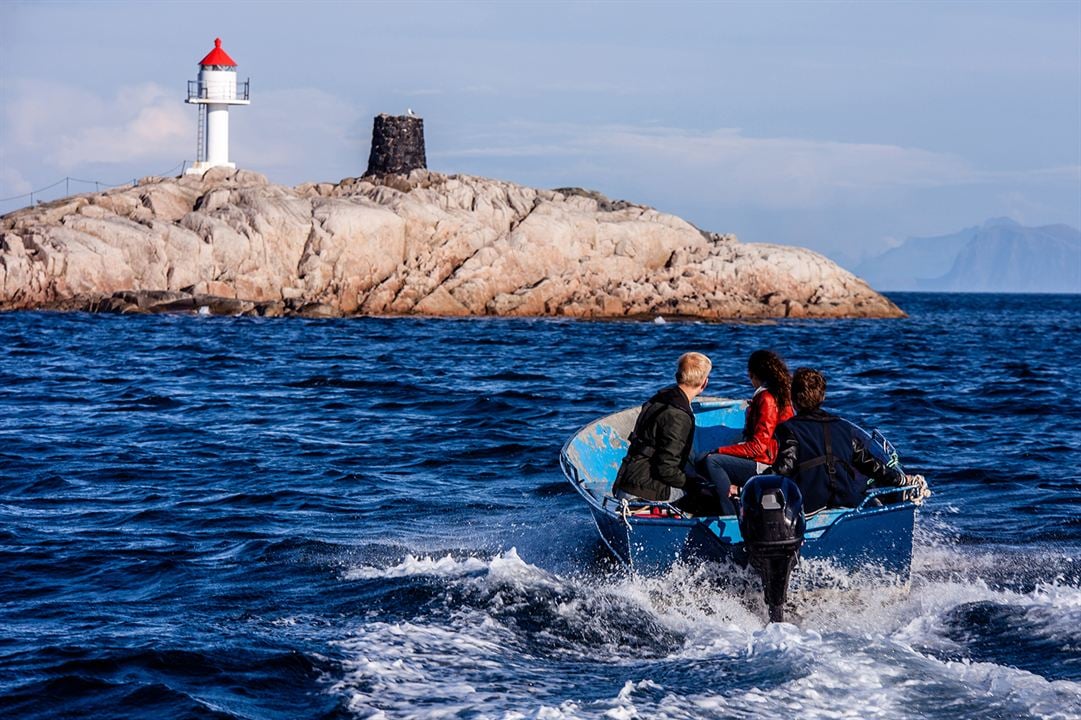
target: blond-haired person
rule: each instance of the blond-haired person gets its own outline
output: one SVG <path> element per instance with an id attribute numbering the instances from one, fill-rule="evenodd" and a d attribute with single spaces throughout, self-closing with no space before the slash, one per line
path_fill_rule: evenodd
<path id="1" fill-rule="evenodd" d="M 679 357 L 675 376 L 676 384 L 660 390 L 643 405 L 630 438 L 630 445 L 618 473 L 612 492 L 619 499 L 639 498 L 651 501 L 675 502 L 688 494 L 696 494 L 699 487 L 699 480 L 688 465 L 695 428 L 695 421 L 691 403 L 705 389 L 712 366 L 710 359 L 702 353 L 690 352 Z"/>

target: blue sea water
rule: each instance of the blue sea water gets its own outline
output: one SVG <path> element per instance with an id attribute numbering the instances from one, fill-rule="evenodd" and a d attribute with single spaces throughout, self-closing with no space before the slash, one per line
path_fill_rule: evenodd
<path id="1" fill-rule="evenodd" d="M 272 320 L 181 316 L 123 317 L 41 313 L 0 314 L 0 716 L 27 718 L 756 718 L 1079 718 L 1081 707 L 1081 296 L 895 295 L 908 319 L 725 324 L 483 319 Z M 935 493 L 920 513 L 910 588 L 864 587 L 858 578 L 796 597 L 791 623 L 766 626 L 738 589 L 719 588 L 709 568 L 677 568 L 663 578 L 627 575 L 607 557 L 584 506 L 559 472 L 558 451 L 567 437 L 592 418 L 638 403 L 669 380 L 677 354 L 695 348 L 714 358 L 711 394 L 746 398 L 745 357 L 758 347 L 772 347 L 796 366 L 820 366 L 829 378 L 829 407 L 892 438 L 908 471 L 926 474 Z"/>

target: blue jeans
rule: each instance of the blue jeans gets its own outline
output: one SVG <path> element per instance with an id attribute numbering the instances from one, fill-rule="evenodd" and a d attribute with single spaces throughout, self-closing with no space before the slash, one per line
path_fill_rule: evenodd
<path id="1" fill-rule="evenodd" d="M 729 493 L 732 486 L 742 486 L 748 479 L 757 474 L 757 462 L 750 459 L 715 453 L 700 455 L 696 460 L 696 466 L 701 474 L 705 475 L 713 484 L 718 496 L 722 515 L 734 515 L 736 511 L 733 503 L 729 498 Z"/>
<path id="2" fill-rule="evenodd" d="M 649 501 L 629 493 L 622 490 L 617 490 L 613 496 L 618 500 L 627 500 L 630 502 L 636 501 L 653 502 L 674 502 L 684 497 L 686 493 L 681 489 L 673 487 L 669 489 L 669 495 L 666 499 L 658 501 Z"/>

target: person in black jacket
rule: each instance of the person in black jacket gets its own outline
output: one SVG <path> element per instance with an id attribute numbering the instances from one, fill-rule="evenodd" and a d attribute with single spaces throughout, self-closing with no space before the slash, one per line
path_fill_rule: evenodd
<path id="1" fill-rule="evenodd" d="M 678 384 L 661 389 L 643 405 L 630 438 L 630 445 L 618 472 L 612 492 L 619 499 L 641 498 L 646 500 L 675 502 L 688 493 L 694 494 L 699 480 L 696 476 L 687 477 L 688 462 L 696 424 L 690 403 L 706 388 L 713 363 L 702 353 L 690 352 L 679 357 L 675 379 Z"/>
<path id="2" fill-rule="evenodd" d="M 791 387 L 792 399 L 797 415 L 776 427 L 775 435 L 779 445 L 778 456 L 769 472 L 793 478 L 802 491 L 804 512 L 810 513 L 825 507 L 856 507 L 863 498 L 869 482 L 857 476 L 857 471 L 874 482 L 893 486 L 920 485 L 920 496 L 927 494 L 922 476 L 906 476 L 900 469 L 886 465 L 873 455 L 847 421 L 823 411 L 821 405 L 825 398 L 826 382 L 821 373 L 809 368 L 799 368 L 794 374 Z"/>

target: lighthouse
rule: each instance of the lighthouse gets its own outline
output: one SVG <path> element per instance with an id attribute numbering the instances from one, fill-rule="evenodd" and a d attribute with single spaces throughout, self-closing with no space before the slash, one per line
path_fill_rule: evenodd
<path id="1" fill-rule="evenodd" d="M 249 93 L 250 79 L 238 85 L 236 70 L 237 64 L 222 48 L 222 40 L 216 37 L 213 49 L 199 62 L 200 70 L 197 80 L 188 82 L 187 103 L 196 105 L 199 111 L 195 162 L 185 174 L 201 174 L 212 167 L 224 167 L 235 168 L 235 163 L 229 162 L 229 105 L 250 105 Z"/>

